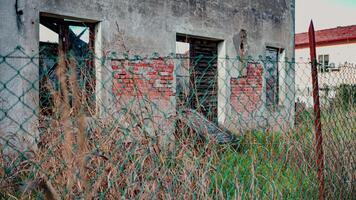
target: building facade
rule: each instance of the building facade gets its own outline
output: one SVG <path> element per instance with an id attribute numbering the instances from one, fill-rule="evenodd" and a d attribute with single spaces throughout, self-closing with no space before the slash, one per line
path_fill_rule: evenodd
<path id="1" fill-rule="evenodd" d="M 294 125 L 294 66 L 285 64 L 285 57 L 294 58 L 294 14 L 295 4 L 294 0 L 276 0 L 272 3 L 264 0 L 245 1 L 241 0 L 144 0 L 104 0 L 100 1 L 88 0 L 68 1 L 26 0 L 5 0 L 0 3 L 1 18 L 0 25 L 0 54 L 5 55 L 16 47 L 21 45 L 21 51 L 29 55 L 35 54 L 44 48 L 44 55 L 57 55 L 57 48 L 71 49 L 77 56 L 88 50 L 94 52 L 96 57 L 106 59 L 95 59 L 86 71 L 93 71 L 95 86 L 88 90 L 95 96 L 93 106 L 96 117 L 103 118 L 114 115 L 119 118 L 128 102 L 140 101 L 138 95 L 132 95 L 136 86 L 150 100 L 151 118 L 147 123 L 148 128 L 156 127 L 168 134 L 173 128 L 170 119 L 177 115 L 178 103 L 177 91 L 181 86 L 191 78 L 189 72 L 181 68 L 180 61 L 170 60 L 166 63 L 162 58 L 176 52 L 178 42 L 190 43 L 190 58 L 202 54 L 209 56 L 217 56 L 212 68 L 214 89 L 204 91 L 211 97 L 204 107 L 211 107 L 213 114 L 202 111 L 205 116 L 234 132 L 238 132 L 247 129 L 260 129 L 271 128 L 277 130 L 288 129 Z M 2 112 L 3 118 L 0 125 L 3 132 L 20 131 L 36 135 L 36 124 L 41 113 L 38 108 L 48 105 L 41 101 L 41 85 L 40 78 L 43 65 L 51 66 L 50 61 L 33 59 L 33 64 L 21 69 L 27 81 L 17 76 L 17 83 L 6 85 L 15 95 L 9 95 L 7 89 L 0 92 L 4 101 Z M 279 66 L 265 65 L 260 62 L 233 62 L 227 59 L 227 55 L 231 58 L 245 58 L 249 55 L 256 59 L 260 56 L 273 58 Z M 141 61 L 130 62 L 119 56 L 125 54 L 145 57 L 154 53 L 158 59 L 145 62 Z M 15 72 L 1 68 L 0 80 L 5 83 Z M 9 61 L 19 68 L 24 65 L 23 61 Z M 138 77 L 127 74 L 129 69 L 139 73 Z M 192 109 L 200 110 L 197 105 L 192 105 Z M 269 86 L 270 81 L 274 86 Z M 14 101 L 19 103 L 12 105 Z"/>
<path id="2" fill-rule="evenodd" d="M 317 53 L 319 78 L 319 86 L 322 90 L 327 88 L 330 90 L 327 95 L 331 98 L 335 97 L 335 92 L 332 90 L 341 85 L 355 85 L 356 81 L 354 75 L 356 72 L 356 25 L 351 26 L 339 27 L 316 31 L 316 49 Z M 304 102 L 309 106 L 312 106 L 312 85 L 311 76 L 309 42 L 308 33 L 300 33 L 296 35 L 295 56 L 297 64 L 296 67 L 296 88 L 297 100 Z M 321 95 L 326 95 L 321 92 Z"/>

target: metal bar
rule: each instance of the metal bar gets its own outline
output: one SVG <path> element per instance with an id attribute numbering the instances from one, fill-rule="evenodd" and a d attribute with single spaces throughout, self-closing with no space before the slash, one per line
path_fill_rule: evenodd
<path id="1" fill-rule="evenodd" d="M 318 170 L 317 176 L 319 183 L 319 200 L 323 200 L 324 198 L 324 159 L 322 143 L 323 138 L 322 137 L 321 122 L 320 101 L 319 96 L 318 75 L 317 68 L 316 49 L 316 45 L 315 32 L 314 28 L 313 21 L 311 21 L 309 29 L 309 41 L 311 61 L 312 82 L 313 88 L 314 111 L 314 121 L 316 140 L 316 163 Z"/>

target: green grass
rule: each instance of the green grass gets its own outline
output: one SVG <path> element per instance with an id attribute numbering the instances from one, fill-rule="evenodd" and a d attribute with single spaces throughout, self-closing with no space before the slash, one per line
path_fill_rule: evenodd
<path id="1" fill-rule="evenodd" d="M 227 147 L 219 151 L 218 159 L 214 160 L 214 170 L 212 174 L 211 192 L 215 195 L 229 199 L 233 198 L 252 199 L 317 199 L 319 182 L 316 178 L 315 154 L 315 136 L 314 127 L 313 110 L 310 109 L 298 114 L 301 116 L 301 122 L 294 130 L 289 133 L 254 132 L 245 134 L 238 148 Z M 355 181 L 354 177 L 355 173 L 356 147 L 356 109 L 350 106 L 347 111 L 339 106 L 337 106 L 332 109 L 322 109 L 321 122 L 322 122 L 323 144 L 325 163 L 325 169 L 324 173 L 325 181 L 325 196 L 329 199 L 353 199 L 352 195 L 355 194 Z"/>
<path id="2" fill-rule="evenodd" d="M 241 143 L 240 147 L 236 149 L 229 147 L 220 152 L 219 158 L 215 163 L 215 169 L 212 175 L 212 179 L 211 188 L 214 193 L 219 193 L 225 198 L 229 199 L 239 197 L 245 199 L 257 198 L 260 199 L 312 199 L 317 198 L 318 192 L 318 188 L 316 180 L 316 170 L 299 167 L 297 162 L 292 162 L 287 158 L 288 152 L 288 142 L 278 134 L 256 132 L 252 132 L 251 137 L 246 137 Z"/>

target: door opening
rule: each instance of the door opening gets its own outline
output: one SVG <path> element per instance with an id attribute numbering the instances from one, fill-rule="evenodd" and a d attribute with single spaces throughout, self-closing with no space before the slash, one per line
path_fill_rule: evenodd
<path id="1" fill-rule="evenodd" d="M 203 115 L 209 120 L 215 123 L 219 122 L 218 121 L 218 71 L 217 66 L 218 56 L 218 40 L 204 38 L 193 36 L 181 35 L 177 35 L 177 47 L 184 47 L 184 44 L 178 44 L 182 42 L 189 45 L 188 51 L 184 51 L 184 55 L 188 55 L 189 63 L 188 70 L 188 74 L 189 84 L 186 86 L 189 87 L 189 91 L 188 96 L 181 100 L 184 104 L 197 111 Z"/>

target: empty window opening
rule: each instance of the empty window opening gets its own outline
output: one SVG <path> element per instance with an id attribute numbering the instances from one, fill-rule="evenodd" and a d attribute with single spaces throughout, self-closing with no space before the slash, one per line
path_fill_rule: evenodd
<path id="1" fill-rule="evenodd" d="M 68 92 L 70 106 L 73 106 L 73 99 L 77 98 L 81 99 L 82 108 L 87 114 L 95 112 L 95 75 L 94 56 L 95 24 L 81 21 L 76 21 L 59 17 L 57 18 L 44 16 L 40 16 L 39 37 L 40 58 L 39 62 L 40 92 L 40 111 L 42 115 L 52 115 L 54 106 L 54 94 L 57 93 L 62 94 L 61 88 L 57 71 L 60 67 L 66 70 L 66 74 L 64 74 L 67 78 L 74 72 L 77 80 L 76 84 L 79 88 L 80 94 L 73 94 L 73 88 L 68 85 L 69 93 Z M 59 66 L 59 57 L 63 57 L 65 60 L 64 66 Z"/>
<path id="2" fill-rule="evenodd" d="M 266 62 L 265 69 L 266 91 L 266 104 L 267 108 L 271 109 L 275 109 L 278 106 L 279 102 L 279 72 L 281 63 L 280 62 L 280 57 L 283 51 L 282 49 L 271 47 L 267 47 L 266 52 Z"/>
<path id="3" fill-rule="evenodd" d="M 189 60 L 183 67 L 187 68 L 185 76 L 177 77 L 177 82 L 187 83 L 180 88 L 177 88 L 177 91 L 188 91 L 186 97 L 179 97 L 184 106 L 196 110 L 205 116 L 210 121 L 217 123 L 218 119 L 217 112 L 218 87 L 217 82 L 218 75 L 217 66 L 218 40 L 202 38 L 201 37 L 182 35 L 177 35 L 176 51 L 177 55 L 187 55 Z M 178 79 L 186 79 L 184 80 L 180 80 Z"/>

